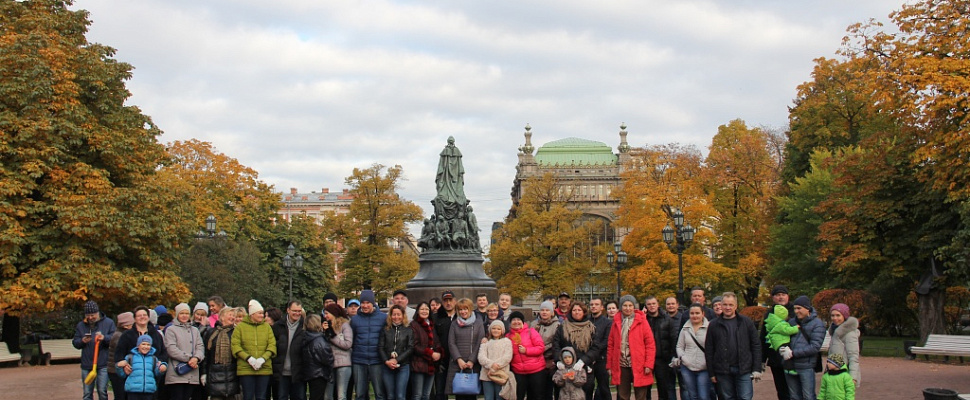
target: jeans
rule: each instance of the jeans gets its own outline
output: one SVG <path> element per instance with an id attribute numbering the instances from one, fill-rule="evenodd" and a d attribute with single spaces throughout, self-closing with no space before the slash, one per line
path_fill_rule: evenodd
<path id="1" fill-rule="evenodd" d="M 364 364 L 353 364 L 352 368 L 355 379 L 355 384 L 356 400 L 369 400 L 369 396 L 368 383 L 373 387 L 375 400 L 385 400 L 385 395 L 382 377 L 384 366 L 383 364 L 366 365 Z"/>
<path id="2" fill-rule="evenodd" d="M 89 385 L 84 383 L 84 379 L 91 371 L 91 369 L 82 369 L 81 372 L 82 372 L 81 376 L 83 388 L 83 400 L 93 400 L 93 392 L 96 385 L 98 394 L 99 400 L 108 400 L 107 388 L 108 384 L 108 379 L 107 366 L 98 369 L 96 380 Z"/>
<path id="3" fill-rule="evenodd" d="M 242 389 L 242 396 L 243 400 L 266 400 L 267 390 L 268 389 L 271 376 L 267 375 L 243 375 L 238 377 L 239 382 Z"/>
<path id="4" fill-rule="evenodd" d="M 683 381 L 687 389 L 687 394 L 683 393 L 681 395 L 682 398 L 688 398 L 691 400 L 710 400 L 710 389 L 711 383 L 708 371 L 707 370 L 697 371 L 692 371 L 685 367 L 680 367 L 682 383 Z"/>
<path id="5" fill-rule="evenodd" d="M 498 396 L 501 391 L 502 387 L 493 382 L 489 380 L 490 381 L 481 381 L 484 396 L 484 400 L 503 400 Z"/>
<path id="6" fill-rule="evenodd" d="M 811 368 L 806 369 L 798 369 L 794 370 L 795 374 L 789 371 L 785 374 L 791 400 L 816 400 L 815 389 L 815 371 Z"/>
<path id="7" fill-rule="evenodd" d="M 411 386 L 412 400 L 430 400 L 430 394 L 434 386 L 435 375 L 431 374 L 426 374 L 416 373 L 411 375 Z"/>
<path id="8" fill-rule="evenodd" d="M 291 376 L 280 376 L 277 383 L 277 400 L 290 400 L 291 398 L 294 400 L 306 400 L 307 386 L 307 381 L 300 381 L 294 382 Z"/>
<path id="9" fill-rule="evenodd" d="M 336 400 L 347 400 L 347 393 L 352 373 L 352 368 L 349 366 L 344 366 L 342 367 L 338 367 L 333 370 L 333 379 L 329 380 L 327 384 L 325 400 L 333 400 L 335 385 L 336 387 Z"/>
<path id="10" fill-rule="evenodd" d="M 383 375 L 382 379 L 385 387 L 385 397 L 389 400 L 407 400 L 406 395 L 410 374 L 410 365 L 403 365 L 398 368 L 399 369 L 393 370 L 387 367 L 383 367 Z"/>
<path id="11" fill-rule="evenodd" d="M 753 396 L 753 387 L 750 373 L 740 374 L 737 367 L 730 367 L 730 374 L 720 375 L 716 375 L 719 391 L 720 389 L 719 397 L 723 400 L 733 400 L 737 399 L 744 400 L 751 400 Z"/>

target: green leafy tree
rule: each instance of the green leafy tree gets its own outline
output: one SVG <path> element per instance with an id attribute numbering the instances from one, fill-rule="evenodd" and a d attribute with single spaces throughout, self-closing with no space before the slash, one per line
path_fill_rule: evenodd
<path id="1" fill-rule="evenodd" d="M 132 66 L 113 59 L 114 49 L 85 40 L 89 20 L 86 11 L 70 11 L 71 1 L 0 1 L 0 113 L 0 224 L 0 309 L 11 315 L 48 311 L 94 299 L 113 307 L 133 304 L 189 300 L 189 290 L 178 277 L 175 262 L 182 250 L 180 240 L 191 229 L 184 206 L 187 197 L 156 172 L 167 160 L 164 147 L 156 140 L 161 131 L 136 106 L 124 105 L 130 94 L 124 82 L 131 77 Z"/>
<path id="2" fill-rule="evenodd" d="M 261 266 L 262 256 L 257 246 L 246 239 L 234 240 L 227 238 L 215 238 L 211 239 L 198 239 L 186 252 L 181 262 L 181 270 L 180 275 L 199 301 L 203 301 L 210 295 L 218 294 L 231 306 L 247 306 L 249 299 L 257 299 L 267 305 L 282 305 L 286 300 L 286 295 L 279 284 L 266 284 L 271 281 L 270 272 Z"/>
<path id="3" fill-rule="evenodd" d="M 330 254 L 331 247 L 323 226 L 312 217 L 303 215 L 293 215 L 290 221 L 279 221 L 273 232 L 275 237 L 268 245 L 273 249 L 268 262 L 272 277 L 271 281 L 276 282 L 278 287 L 285 291 L 289 290 L 289 275 L 283 266 L 283 258 L 289 245 L 293 244 L 296 251 L 304 260 L 302 268 L 293 270 L 293 299 L 301 301 L 305 309 L 315 311 L 323 310 L 323 295 L 335 289 L 335 272 L 334 261 Z M 289 294 L 282 297 L 285 301 Z"/>
<path id="4" fill-rule="evenodd" d="M 422 209 L 412 202 L 402 198 L 398 192 L 403 176 L 403 168 L 399 166 L 389 167 L 379 164 L 375 164 L 365 169 L 355 168 L 345 181 L 353 198 L 348 214 L 328 216 L 326 224 L 330 235 L 344 246 L 346 253 L 339 269 L 343 275 L 338 287 L 341 294 L 350 295 L 364 288 L 372 288 L 376 293 L 388 295 L 394 290 L 404 288 L 407 281 L 414 277 L 418 268 L 417 255 L 397 251 L 392 245 L 407 236 L 406 224 L 421 221 Z"/>
<path id="5" fill-rule="evenodd" d="M 486 272 L 496 280 L 497 286 L 504 288 L 515 298 L 522 298 L 534 293 L 553 294 L 564 292 L 574 292 L 594 275 L 593 285 L 609 287 L 609 279 L 597 279 L 596 271 L 609 271 L 604 255 L 611 249 L 611 244 L 601 242 L 599 233 L 603 231 L 602 221 L 583 218 L 583 212 L 566 206 L 572 195 L 570 188 L 556 179 L 549 173 L 540 178 L 532 178 L 523 183 L 523 195 L 501 228 L 492 232 L 493 244 L 490 248 Z"/>

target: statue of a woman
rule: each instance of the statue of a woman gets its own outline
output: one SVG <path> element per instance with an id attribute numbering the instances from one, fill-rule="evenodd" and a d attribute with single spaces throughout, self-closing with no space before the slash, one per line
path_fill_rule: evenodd
<path id="1" fill-rule="evenodd" d="M 459 149 L 454 145 L 455 139 L 449 136 L 448 143 L 441 152 L 435 181 L 436 183 L 437 195 L 435 199 L 437 203 L 436 211 L 441 212 L 445 218 L 450 219 L 457 217 L 457 207 L 465 205 L 467 201 L 463 189 L 464 183 L 463 179 L 464 171 L 461 159 L 462 155 Z"/>

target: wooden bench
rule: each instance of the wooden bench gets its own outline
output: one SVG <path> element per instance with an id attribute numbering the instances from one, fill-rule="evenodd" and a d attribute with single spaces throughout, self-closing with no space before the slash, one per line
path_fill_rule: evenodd
<path id="1" fill-rule="evenodd" d="M 0 363 L 7 362 L 17 361 L 17 365 L 20 366 L 26 365 L 30 359 L 24 357 L 24 353 L 17 354 L 11 353 L 7 347 L 4 343 L 0 342 Z"/>
<path id="2" fill-rule="evenodd" d="M 41 363 L 45 365 L 49 365 L 52 360 L 69 360 L 81 358 L 81 351 L 73 346 L 72 339 L 54 339 L 50 340 L 39 340 L 39 348 Z"/>
<path id="3" fill-rule="evenodd" d="M 962 364 L 964 357 L 970 357 L 970 336 L 935 334 L 930 334 L 925 344 L 920 347 L 911 347 L 910 351 L 914 354 L 922 354 L 928 360 L 929 355 L 935 355 L 944 356 L 944 360 L 948 362 L 949 356 L 959 356 Z"/>

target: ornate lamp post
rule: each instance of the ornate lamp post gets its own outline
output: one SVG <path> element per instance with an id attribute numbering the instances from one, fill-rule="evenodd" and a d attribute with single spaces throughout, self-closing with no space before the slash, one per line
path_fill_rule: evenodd
<path id="1" fill-rule="evenodd" d="M 225 238 L 227 235 L 225 231 L 220 231 L 216 234 L 217 224 L 217 220 L 214 215 L 210 214 L 205 220 L 205 229 L 200 231 L 196 234 L 196 238 L 200 239 L 219 238 Z"/>
<path id="2" fill-rule="evenodd" d="M 614 249 L 616 253 L 612 252 L 607 253 L 607 258 L 608 264 L 614 266 L 616 271 L 616 298 L 618 302 L 621 294 L 621 285 L 620 272 L 627 261 L 627 253 L 621 249 L 621 243 L 618 241 L 614 243 Z M 614 258 L 616 261 L 614 264 Z"/>
<path id="3" fill-rule="evenodd" d="M 670 250 L 678 255 L 678 299 L 681 305 L 681 308 L 685 308 L 684 288 L 683 279 L 683 252 L 692 243 L 696 230 L 690 224 L 684 225 L 684 215 L 682 211 L 665 206 L 668 215 L 673 221 L 674 227 L 668 225 L 663 228 L 662 233 L 663 239 Z"/>
<path id="4" fill-rule="evenodd" d="M 302 255 L 297 255 L 294 257 L 296 250 L 294 245 L 290 244 L 287 249 L 286 255 L 283 259 L 283 265 L 289 276 L 289 301 L 293 301 L 293 268 L 301 269 L 304 261 Z"/>

